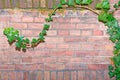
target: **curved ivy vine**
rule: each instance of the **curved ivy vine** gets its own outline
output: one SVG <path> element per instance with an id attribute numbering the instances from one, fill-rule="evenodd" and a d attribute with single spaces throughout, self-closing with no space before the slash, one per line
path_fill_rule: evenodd
<path id="1" fill-rule="evenodd" d="M 48 15 L 49 17 L 45 19 L 46 23 L 47 24 L 44 24 L 43 30 L 40 32 L 38 38 L 33 38 L 31 42 L 30 41 L 28 38 L 24 38 L 24 36 L 19 35 L 19 31 L 14 29 L 15 28 L 9 27 L 4 29 L 4 35 L 6 35 L 8 39 L 8 42 L 11 44 L 15 42 L 16 48 L 20 50 L 25 50 L 30 47 L 34 48 L 34 47 L 38 45 L 39 43 L 44 42 L 45 36 L 47 35 L 47 31 L 48 31 L 50 26 L 49 23 L 53 21 L 52 15 L 55 15 L 57 9 L 61 9 L 69 7 L 80 8 L 88 9 L 89 10 L 97 14 L 98 16 L 98 20 L 104 23 L 106 27 L 107 25 L 108 27 L 107 32 L 110 36 L 109 39 L 115 44 L 114 47 L 114 52 L 113 50 L 114 55 L 111 59 L 113 63 L 114 64 L 109 65 L 109 73 L 108 73 L 110 77 L 111 78 L 115 77 L 117 79 L 115 80 L 120 80 L 120 27 L 118 21 L 113 15 L 113 14 L 120 6 L 120 0 L 117 2 L 119 3 L 114 4 L 114 10 L 111 11 L 110 9 L 110 5 L 109 0 L 103 0 L 99 3 L 96 5 L 96 9 L 100 10 L 98 11 L 100 12 L 97 12 L 88 6 L 90 4 L 94 1 L 92 0 L 68 0 L 66 3 L 66 0 L 61 0 L 59 4 L 58 5 L 53 7 L 54 10 Z"/>

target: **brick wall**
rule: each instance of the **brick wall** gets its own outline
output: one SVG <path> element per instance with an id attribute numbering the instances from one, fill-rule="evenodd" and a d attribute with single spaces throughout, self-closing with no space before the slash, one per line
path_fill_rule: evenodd
<path id="1" fill-rule="evenodd" d="M 0 0 L 0 9 L 7 8 L 22 8 L 26 9 L 33 8 L 31 9 L 38 8 L 52 8 L 52 6 L 57 4 L 61 1 L 59 0 Z M 101 0 L 95 0 L 94 3 L 91 4 L 92 7 L 98 2 Z"/>
<path id="2" fill-rule="evenodd" d="M 77 10 L 75 11 L 70 10 L 66 10 L 60 14 L 61 10 L 54 16 L 54 20 L 51 24 L 51 27 L 45 40 L 47 42 L 39 44 L 36 48 L 32 49 L 28 49 L 27 52 L 23 52 L 17 51 L 15 50 L 15 46 L 14 44 L 10 46 L 7 41 L 7 39 L 2 33 L 4 28 L 9 26 L 13 26 L 15 29 L 19 29 L 21 35 L 26 35 L 24 36 L 30 38 L 37 37 L 37 36 L 41 30 L 43 25 L 45 21 L 44 20 L 46 17 L 49 11 L 41 10 L 42 11 L 32 10 L 16 10 L 18 9 L 10 10 L 9 10 L 4 9 L 0 10 L 0 59 L 0 80 L 109 80 L 108 71 L 108 64 L 110 64 L 110 60 L 109 59 L 112 55 L 113 46 L 112 42 L 109 41 L 109 37 L 106 33 L 106 31 L 107 27 L 97 20 L 97 15 L 96 15 L 91 12 L 86 10 L 82 11 Z M 118 10 L 115 14 L 115 15 L 120 22 L 120 10 Z"/>

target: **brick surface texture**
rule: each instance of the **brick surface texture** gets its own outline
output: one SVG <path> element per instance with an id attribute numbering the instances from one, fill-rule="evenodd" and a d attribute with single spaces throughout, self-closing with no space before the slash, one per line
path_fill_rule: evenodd
<path id="1" fill-rule="evenodd" d="M 0 80 L 110 80 L 108 74 L 108 66 L 110 63 L 110 57 L 114 55 L 112 53 L 113 49 L 113 45 L 115 45 L 110 41 L 109 40 L 109 36 L 106 32 L 107 28 L 104 24 L 98 21 L 97 17 L 98 16 L 93 13 L 87 10 L 83 10 L 81 11 L 77 10 L 75 11 L 69 10 L 65 10 L 61 14 L 58 10 L 58 13 L 54 16 L 53 17 L 54 21 L 50 24 L 51 26 L 47 36 L 45 38 L 45 43 L 40 43 L 37 47 L 33 49 L 29 49 L 25 52 L 15 50 L 15 45 L 9 45 L 6 36 L 3 35 L 3 31 L 5 27 L 11 26 L 20 31 L 20 34 L 31 39 L 38 36 L 39 32 L 42 30 L 43 26 L 45 23 L 44 19 L 46 18 L 49 11 L 41 10 L 40 11 L 36 10 L 21 10 L 17 9 L 11 10 L 1 9 L 0 12 L 0 66 Z M 119 21 L 120 23 L 120 10 L 118 10 L 114 15 Z M 39 0 L 33 0 L 34 2 L 35 7 L 36 7 L 40 4 L 37 3 Z M 22 2 L 21 3 L 21 7 L 23 7 L 27 6 L 26 4 L 22 4 Z M 111 0 L 112 4 L 116 0 Z M 45 3 L 44 0 L 40 0 L 41 2 Z M 27 2 L 32 1 L 30 0 L 26 0 Z M 0 5 L 1 3 L 2 0 L 0 0 Z M 20 1 L 25 1 L 23 0 L 19 0 Z M 17 0 L 13 0 L 13 1 L 17 1 Z M 30 4 L 29 7 L 31 7 Z M 5 0 L 8 1 L 10 0 Z"/>

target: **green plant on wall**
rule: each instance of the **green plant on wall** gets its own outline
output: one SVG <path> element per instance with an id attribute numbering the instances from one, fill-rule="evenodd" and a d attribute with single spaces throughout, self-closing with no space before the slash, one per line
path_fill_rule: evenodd
<path id="1" fill-rule="evenodd" d="M 56 15 L 55 14 L 58 9 L 69 8 L 67 7 L 80 8 L 87 9 L 97 14 L 98 16 L 98 20 L 104 23 L 106 27 L 107 25 L 108 27 L 107 32 L 110 36 L 109 38 L 115 45 L 114 44 L 114 49 L 113 53 L 114 55 L 111 59 L 113 63 L 112 65 L 109 65 L 109 73 L 108 73 L 110 77 L 111 78 L 115 77 L 116 80 L 120 80 L 120 27 L 118 21 L 113 15 L 113 14 L 120 6 L 120 0 L 117 2 L 119 3 L 114 4 L 114 10 L 111 11 L 110 9 L 110 5 L 109 0 L 103 0 L 99 3 L 96 5 L 96 9 L 99 10 L 98 12 L 95 10 L 89 7 L 89 3 L 90 4 L 94 1 L 92 0 L 68 0 L 66 3 L 66 0 L 61 0 L 59 4 L 58 5 L 53 7 L 53 11 L 49 14 L 48 15 L 49 17 L 45 19 L 46 23 L 43 28 L 41 32 L 39 33 L 38 38 L 33 38 L 31 42 L 28 38 L 24 38 L 24 36 L 19 35 L 19 31 L 14 29 L 15 28 L 9 27 L 4 29 L 4 33 L 7 37 L 8 38 L 8 42 L 11 44 L 15 42 L 16 48 L 20 50 L 25 50 L 30 47 L 34 48 L 34 47 L 38 45 L 39 43 L 44 42 L 45 36 L 47 35 L 47 31 L 48 31 L 50 26 L 49 23 L 53 21 L 52 15 Z"/>

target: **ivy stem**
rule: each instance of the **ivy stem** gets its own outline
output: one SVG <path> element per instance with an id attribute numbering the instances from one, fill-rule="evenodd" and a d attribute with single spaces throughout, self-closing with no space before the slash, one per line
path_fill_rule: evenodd
<path id="1" fill-rule="evenodd" d="M 98 14 L 100 13 L 95 10 L 89 7 L 85 6 L 74 5 L 76 6 L 73 7 L 82 8 L 83 8 L 91 11 L 98 15 L 100 15 Z"/>

